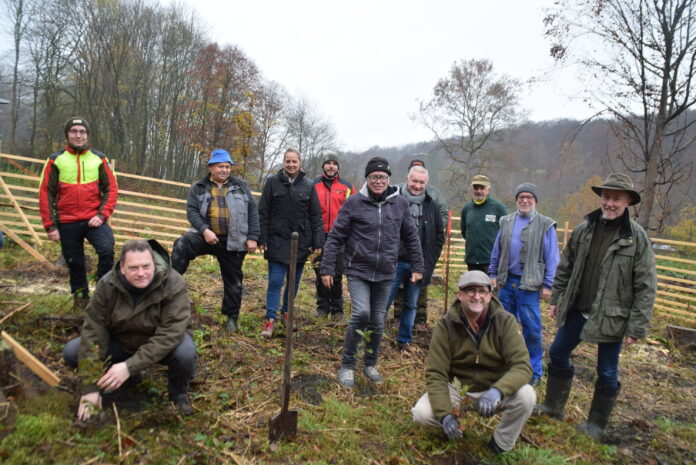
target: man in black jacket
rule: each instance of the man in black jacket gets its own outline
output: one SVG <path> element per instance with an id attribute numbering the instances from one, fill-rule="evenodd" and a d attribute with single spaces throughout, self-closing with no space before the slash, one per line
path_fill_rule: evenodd
<path id="1" fill-rule="evenodd" d="M 231 169 L 234 164 L 228 152 L 222 149 L 217 149 L 212 151 L 208 164 L 209 175 L 192 185 L 187 202 L 187 217 L 192 227 L 174 243 L 172 257 L 172 267 L 182 275 L 186 272 L 190 261 L 201 255 L 215 255 L 220 266 L 224 289 L 221 311 L 227 317 L 226 329 L 230 332 L 236 331 L 236 323 L 240 311 L 243 287 L 243 262 L 247 252 L 255 252 L 259 236 L 259 216 L 254 198 L 245 182 L 231 175 Z"/>
<path id="2" fill-rule="evenodd" d="M 293 149 L 288 149 L 284 154 L 283 169 L 276 174 L 269 177 L 264 185 L 259 205 L 260 227 L 259 249 L 264 252 L 264 257 L 268 262 L 269 275 L 266 296 L 266 317 L 262 333 L 263 337 L 271 337 L 273 333 L 280 299 L 280 290 L 289 273 L 290 249 L 292 232 L 299 232 L 296 272 L 295 289 L 297 291 L 305 262 L 312 249 L 321 251 L 324 240 L 322 213 L 314 185 L 301 169 L 300 153 Z M 284 317 L 287 307 L 288 289 L 286 285 L 283 297 L 283 305 L 281 311 Z"/>
<path id="3" fill-rule="evenodd" d="M 400 348 L 405 348 L 412 342 L 412 330 L 416 315 L 417 302 L 422 289 L 429 284 L 431 278 L 445 241 L 444 226 L 436 202 L 428 193 L 426 189 L 428 181 L 428 172 L 423 166 L 414 166 L 410 170 L 405 184 L 399 188 L 399 193 L 409 201 L 410 214 L 418 231 L 425 267 L 423 279 L 415 282 L 411 281 L 411 267 L 409 255 L 404 245 L 400 245 L 396 274 L 392 283 L 387 309 L 391 306 L 399 288 L 403 285 L 404 295 L 397 340 Z"/>

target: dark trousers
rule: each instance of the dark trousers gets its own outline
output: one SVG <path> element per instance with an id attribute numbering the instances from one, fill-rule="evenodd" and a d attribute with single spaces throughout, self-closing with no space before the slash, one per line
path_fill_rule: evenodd
<path id="1" fill-rule="evenodd" d="M 481 264 L 477 264 L 467 263 L 468 272 L 469 271 L 474 271 L 476 270 L 481 271 L 488 275 L 490 265 L 489 263 Z"/>
<path id="2" fill-rule="evenodd" d="M 84 248 L 85 237 L 94 248 L 98 256 L 98 264 L 96 275 L 97 281 L 113 267 L 114 261 L 114 237 L 110 226 L 106 223 L 94 228 L 88 226 L 88 221 L 60 224 L 58 227 L 63 255 L 69 268 L 71 293 L 83 297 L 89 297 L 89 288 L 86 274 Z"/>
<path id="3" fill-rule="evenodd" d="M 315 277 L 317 312 L 324 314 L 343 314 L 343 308 L 342 283 L 342 278 L 344 267 L 344 253 L 337 254 L 333 283 L 332 287 L 328 288 L 324 286 L 321 280 L 320 269 L 323 252 L 318 255 L 312 264 L 315 272 Z"/>
<path id="4" fill-rule="evenodd" d="M 175 400 L 178 396 L 187 394 L 190 383 L 194 376 L 197 357 L 195 346 L 191 337 L 188 333 L 184 333 L 184 337 L 181 343 L 158 363 L 168 367 L 168 392 L 171 400 Z M 134 354 L 125 349 L 121 343 L 114 338 L 110 337 L 107 352 L 111 364 L 124 362 Z M 63 354 L 65 363 L 72 368 L 77 368 L 78 362 L 78 354 L 81 338 L 77 337 L 69 341 L 64 347 Z M 130 373 L 131 377 L 136 374 Z"/>
<path id="5" fill-rule="evenodd" d="M 243 262 L 247 252 L 243 251 L 227 251 L 226 246 L 226 237 L 221 237 L 218 243 L 214 245 L 208 244 L 201 234 L 188 231 L 174 242 L 172 256 L 172 267 L 183 276 L 189 265 L 190 261 L 201 255 L 214 255 L 219 263 L 224 290 L 221 313 L 237 321 L 240 311 L 243 288 Z"/>
<path id="6" fill-rule="evenodd" d="M 549 349 L 550 362 L 549 367 L 549 372 L 568 374 L 572 373 L 572 365 L 570 361 L 570 355 L 577 345 L 581 342 L 580 335 L 587 320 L 577 310 L 570 308 L 566 317 L 564 326 L 558 329 L 554 340 Z M 604 388 L 610 388 L 615 389 L 619 387 L 618 376 L 618 365 L 623 342 L 611 342 L 609 343 L 598 343 L 597 370 L 598 379 L 597 386 Z"/>

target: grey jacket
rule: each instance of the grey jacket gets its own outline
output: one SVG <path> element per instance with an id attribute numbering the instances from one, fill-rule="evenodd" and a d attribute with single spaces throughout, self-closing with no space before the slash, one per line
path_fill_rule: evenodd
<path id="1" fill-rule="evenodd" d="M 229 212 L 229 218 L 226 250 L 231 251 L 246 251 L 246 240 L 258 241 L 260 232 L 258 208 L 252 194 L 245 182 L 235 177 L 230 177 L 229 184 L 225 198 Z M 211 191 L 212 183 L 207 176 L 191 186 L 187 202 L 187 217 L 192 227 L 189 231 L 196 232 L 201 234 L 211 226 L 206 221 L 212 197 Z"/>
<path id="2" fill-rule="evenodd" d="M 599 285 L 591 307 L 588 319 L 579 337 L 588 342 L 619 342 L 625 334 L 637 339 L 645 337 L 651 317 L 656 293 L 656 263 L 650 240 L 643 228 L 631 219 L 627 209 L 621 220 L 621 225 L 617 236 L 610 245 L 596 272 L 599 273 Z M 574 230 L 568 243 L 563 251 L 554 282 L 550 304 L 558 306 L 557 326 L 562 327 L 565 323 L 568 312 L 577 298 L 587 256 L 590 247 L 595 226 L 601 217 L 601 210 L 597 210 L 587 215 L 585 221 Z"/>

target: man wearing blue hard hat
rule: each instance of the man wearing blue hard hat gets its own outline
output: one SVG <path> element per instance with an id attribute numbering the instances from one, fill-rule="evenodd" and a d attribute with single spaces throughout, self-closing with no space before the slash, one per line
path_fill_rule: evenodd
<path id="1" fill-rule="evenodd" d="M 258 210 L 250 189 L 244 181 L 231 175 L 231 170 L 234 163 L 227 151 L 223 149 L 214 149 L 208 162 L 209 175 L 192 185 L 187 202 L 187 217 L 192 227 L 174 243 L 172 258 L 172 267 L 183 275 L 188 267 L 190 261 L 201 255 L 214 255 L 219 262 L 224 286 L 224 293 L 221 311 L 227 318 L 226 329 L 230 332 L 236 331 L 238 318 L 241 305 L 243 274 L 242 267 L 246 252 L 255 252 L 260 231 Z"/>

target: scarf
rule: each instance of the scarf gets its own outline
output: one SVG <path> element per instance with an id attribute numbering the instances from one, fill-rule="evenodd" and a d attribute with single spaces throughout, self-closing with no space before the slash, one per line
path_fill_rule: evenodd
<path id="1" fill-rule="evenodd" d="M 406 185 L 401 187 L 401 195 L 405 197 L 409 202 L 411 214 L 416 224 L 420 224 L 421 219 L 422 217 L 423 203 L 425 199 L 425 191 L 419 195 L 414 195 L 410 193 Z"/>

